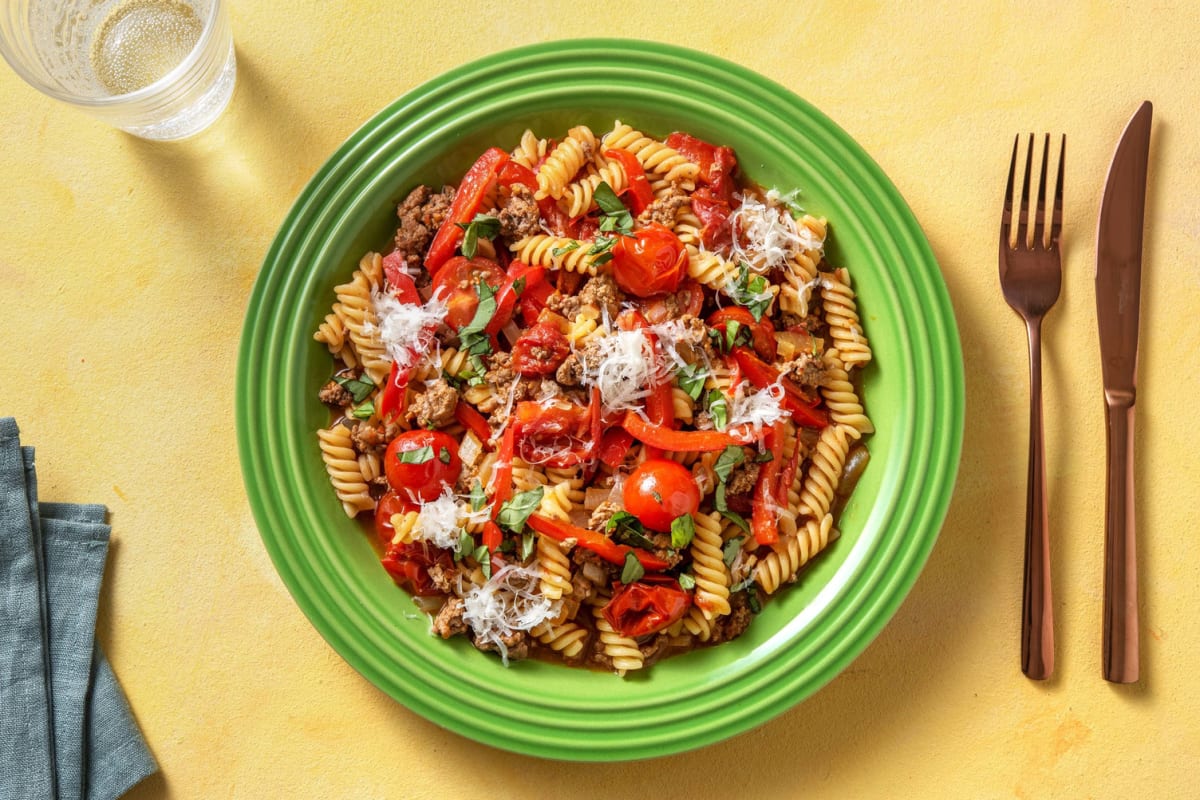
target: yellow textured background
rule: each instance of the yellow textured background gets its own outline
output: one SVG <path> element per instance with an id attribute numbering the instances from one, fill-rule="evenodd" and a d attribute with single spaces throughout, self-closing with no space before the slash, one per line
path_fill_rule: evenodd
<path id="1" fill-rule="evenodd" d="M 1018 3 L 905 4 L 818 2 L 655 6 L 628 2 L 525 10 L 508 3 L 276 2 L 232 0 L 240 81 L 232 105 L 215 127 L 184 144 L 151 144 L 131 138 L 43 97 L 0 68 L 0 330 L 7 353 L 0 363 L 0 414 L 17 416 L 25 442 L 36 445 L 43 499 L 104 502 L 115 529 L 98 631 L 163 771 L 130 794 L 133 798 L 314 797 L 775 797 L 1163 798 L 1200 796 L 1200 674 L 1196 377 L 1200 300 L 1200 97 L 1196 69 L 1200 28 L 1194 8 L 1153 3 L 1063 4 L 1037 13 Z M 516 45 L 597 32 L 636 35 L 696 47 L 742 63 L 796 91 L 832 117 L 878 160 L 921 220 L 945 276 L 959 321 L 967 374 L 967 427 L 957 489 L 938 546 L 898 615 L 859 659 L 820 693 L 759 729 L 695 753 L 631 764 L 582 766 L 507 755 L 445 732 L 390 700 L 348 667 L 311 628 L 278 579 L 258 538 L 239 474 L 232 413 L 236 351 L 247 297 L 272 235 L 304 183 L 348 134 L 398 94 L 466 60 Z M 1137 476 L 1142 576 L 1143 682 L 1125 688 L 1100 678 L 1104 436 L 1093 286 L 1095 227 L 1107 165 L 1125 122 L 1144 98 L 1155 103 L 1143 286 Z M 998 212 L 1014 132 L 1063 130 L 1068 136 L 1063 292 L 1045 327 L 1046 446 L 1059 668 L 1049 683 L 1030 683 L 1018 670 L 1018 643 L 1026 459 L 1027 361 L 1023 327 L 1001 299 L 995 271 Z"/>

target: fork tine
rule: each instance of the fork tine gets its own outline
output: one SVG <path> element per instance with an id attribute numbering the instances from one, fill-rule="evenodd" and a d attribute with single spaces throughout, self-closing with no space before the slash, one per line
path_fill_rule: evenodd
<path id="1" fill-rule="evenodd" d="M 1057 246 L 1061 233 L 1063 209 L 1063 190 L 1065 155 L 1065 133 L 1062 137 L 1057 171 L 1056 184 L 1050 234 L 1051 245 Z"/>
<path id="2" fill-rule="evenodd" d="M 1020 136 L 1018 133 L 1014 138 L 1014 142 L 1004 199 L 1001 228 L 1001 238 L 1005 246 L 1009 246 L 1012 202 L 1017 153 Z"/>
<path id="3" fill-rule="evenodd" d="M 1026 153 L 1024 176 L 1018 213 L 1017 244 L 1019 249 L 1027 246 L 1028 238 L 1028 220 L 1029 200 L 1034 133 L 1029 134 L 1029 144 Z"/>
<path id="4" fill-rule="evenodd" d="M 1041 163 L 1034 224 L 1033 246 L 1039 249 L 1045 247 L 1045 214 L 1046 180 L 1048 165 L 1048 157 L 1050 136 L 1047 132 L 1045 136 Z"/>

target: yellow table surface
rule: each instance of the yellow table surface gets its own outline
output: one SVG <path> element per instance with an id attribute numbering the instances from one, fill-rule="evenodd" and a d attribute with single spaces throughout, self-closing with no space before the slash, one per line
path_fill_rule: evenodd
<path id="1" fill-rule="evenodd" d="M 0 364 L 0 415 L 14 415 L 37 454 L 42 499 L 106 503 L 115 529 L 97 630 L 161 768 L 132 798 L 313 797 L 804 797 L 1200 797 L 1199 481 L 1195 418 L 1200 297 L 1200 86 L 1196 69 L 1200 30 L 1195 10 L 1169 4 L 1065 4 L 1041 14 L 1011 3 L 904 4 L 815 2 L 660 6 L 615 1 L 583 11 L 556 5 L 532 12 L 501 4 L 294 3 L 233 0 L 239 86 L 226 116 L 196 139 L 172 145 L 139 141 L 46 98 L 0 68 L 0 325 L 8 355 Z M 241 480 L 232 414 L 236 355 L 247 298 L 271 238 L 304 183 L 347 135 L 399 94 L 467 60 L 516 45 L 605 32 L 642 35 L 734 59 L 797 92 L 837 121 L 883 166 L 924 226 L 948 285 L 961 334 L 967 379 L 964 453 L 952 505 L 928 565 L 890 625 L 847 670 L 817 694 L 754 732 L 678 757 L 607 766 L 565 764 L 506 754 L 448 733 L 394 702 L 351 669 L 311 627 L 278 578 L 258 537 Z M 1156 104 L 1147 208 L 1137 440 L 1143 679 L 1130 687 L 1107 684 L 1100 676 L 1105 444 L 1093 284 L 1095 230 L 1106 169 L 1126 120 L 1145 98 Z M 1058 663 L 1053 680 L 1032 683 L 1018 670 L 1027 439 L 1027 355 L 1023 325 L 1000 298 L 996 262 L 997 216 L 1014 132 L 1067 133 L 1064 289 L 1045 326 L 1046 449 Z"/>

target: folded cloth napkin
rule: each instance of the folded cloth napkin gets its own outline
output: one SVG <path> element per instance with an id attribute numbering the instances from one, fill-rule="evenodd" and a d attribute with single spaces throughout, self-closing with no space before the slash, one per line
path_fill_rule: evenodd
<path id="1" fill-rule="evenodd" d="M 113 800 L 157 769 L 123 692 L 94 635 L 97 604 L 110 533 L 104 506 L 38 502 L 33 448 L 20 446 L 18 428 L 13 418 L 0 418 L 0 797 L 4 800 Z"/>

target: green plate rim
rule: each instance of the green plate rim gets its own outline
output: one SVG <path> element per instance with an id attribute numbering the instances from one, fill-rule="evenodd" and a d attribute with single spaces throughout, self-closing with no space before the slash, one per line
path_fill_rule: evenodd
<path id="1" fill-rule="evenodd" d="M 244 480 L 260 535 L 281 578 L 315 628 L 348 663 L 396 700 L 439 725 L 485 744 L 529 755 L 579 761 L 612 761 L 663 756 L 717 742 L 766 722 L 825 685 L 861 653 L 894 614 L 928 559 L 949 504 L 961 454 L 965 399 L 961 347 L 947 290 L 927 240 L 903 198 L 876 163 L 834 122 L 784 87 L 735 63 L 695 50 L 641 40 L 584 39 L 551 42 L 500 52 L 449 71 L 402 96 L 358 128 L 315 174 L 292 206 L 267 254 L 247 305 L 236 376 L 236 430 Z M 419 641 L 415 626 L 384 612 L 340 550 L 339 534 L 305 529 L 338 505 L 332 495 L 307 492 L 301 478 L 320 468 L 313 432 L 298 424 L 316 388 L 306 384 L 305 363 L 314 351 L 309 311 L 288 304 L 317 289 L 317 265 L 344 264 L 361 209 L 394 197 L 386 185 L 397 158 L 414 158 L 448 132 L 459 136 L 495 123 L 487 118 L 517 101 L 560 109 L 588 93 L 610 92 L 648 108 L 658 102 L 695 114 L 704 106 L 714 129 L 773 114 L 789 135 L 758 142 L 782 158 L 792 157 L 788 145 L 829 154 L 827 189 L 871 236 L 857 243 L 879 261 L 879 299 L 895 303 L 894 354 L 885 367 L 904 402 L 884 424 L 896 426 L 879 494 L 840 553 L 837 570 L 794 615 L 755 640 L 752 650 L 736 642 L 661 663 L 635 681 L 529 661 L 509 671 L 463 642 Z M 888 259 L 902 256 L 904 269 L 888 269 Z M 550 688 L 540 697 L 529 690 L 540 683 Z M 537 75 L 537 88 L 521 83 Z"/>

